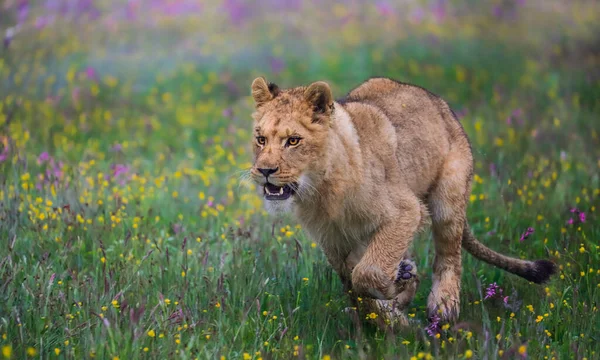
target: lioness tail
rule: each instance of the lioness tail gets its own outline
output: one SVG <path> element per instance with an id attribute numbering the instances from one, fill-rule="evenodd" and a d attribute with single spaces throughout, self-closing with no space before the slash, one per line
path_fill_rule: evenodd
<path id="1" fill-rule="evenodd" d="M 472 233 L 467 223 L 465 223 L 462 241 L 462 247 L 478 259 L 524 278 L 535 283 L 541 284 L 547 281 L 552 275 L 556 273 L 556 266 L 553 262 L 546 260 L 541 260 L 531 261 L 518 259 L 506 256 L 490 249 L 478 241 Z"/>

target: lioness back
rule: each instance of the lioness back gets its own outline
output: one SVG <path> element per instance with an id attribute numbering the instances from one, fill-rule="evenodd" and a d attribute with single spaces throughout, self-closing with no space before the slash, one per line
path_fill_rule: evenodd
<path id="1" fill-rule="evenodd" d="M 396 154 L 400 169 L 408 186 L 419 196 L 426 194 L 438 176 L 445 158 L 453 145 L 463 147 L 467 158 L 471 157 L 469 143 L 460 124 L 445 101 L 433 94 L 422 88 L 385 78 L 372 78 L 351 91 L 346 97 L 338 101 L 351 115 L 364 105 L 374 106 L 382 112 L 395 130 L 397 139 Z M 363 121 L 365 117 L 351 116 L 354 123 Z"/>

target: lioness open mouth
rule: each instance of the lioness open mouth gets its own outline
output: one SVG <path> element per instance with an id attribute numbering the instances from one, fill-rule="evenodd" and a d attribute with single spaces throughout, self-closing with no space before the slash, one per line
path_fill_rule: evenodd
<path id="1" fill-rule="evenodd" d="M 286 200 L 295 193 L 294 189 L 296 188 L 297 184 L 291 184 L 285 185 L 280 187 L 270 183 L 266 183 L 264 187 L 264 195 L 266 200 Z"/>

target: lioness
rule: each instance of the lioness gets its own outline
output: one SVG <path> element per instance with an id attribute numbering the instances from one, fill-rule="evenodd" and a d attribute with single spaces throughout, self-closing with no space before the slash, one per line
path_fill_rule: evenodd
<path id="1" fill-rule="evenodd" d="M 543 283 L 556 271 L 554 263 L 546 260 L 529 261 L 508 257 L 488 248 L 476 240 L 468 226 L 466 212 L 473 174 L 473 159 L 469 141 L 460 123 L 445 101 L 422 88 L 385 78 L 372 78 L 351 91 L 344 99 L 334 101 L 329 85 L 324 82 L 316 82 L 306 87 L 282 89 L 260 77 L 253 81 L 251 88 L 256 107 L 254 117 L 254 161 L 251 173 L 265 199 L 266 208 L 273 213 L 288 211 L 293 213 L 311 237 L 320 244 L 330 264 L 355 296 L 373 299 L 379 312 L 392 317 L 413 298 L 417 287 L 416 268 L 406 255 L 413 237 L 425 218 L 430 216 L 435 244 L 435 260 L 433 266 L 433 285 L 428 300 L 428 315 L 447 321 L 456 319 L 459 313 L 459 296 L 461 272 L 461 246 L 479 259 L 536 283 Z"/>

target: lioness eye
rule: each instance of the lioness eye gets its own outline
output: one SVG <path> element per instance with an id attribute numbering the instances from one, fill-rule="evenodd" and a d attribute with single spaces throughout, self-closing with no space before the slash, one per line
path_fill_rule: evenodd
<path id="1" fill-rule="evenodd" d="M 290 137 L 287 141 L 287 146 L 294 146 L 298 145 L 301 139 L 298 137 Z"/>
<path id="2" fill-rule="evenodd" d="M 265 137 L 261 136 L 257 136 L 259 137 L 256 137 L 257 143 L 262 146 L 263 145 L 265 145 L 266 141 Z"/>

